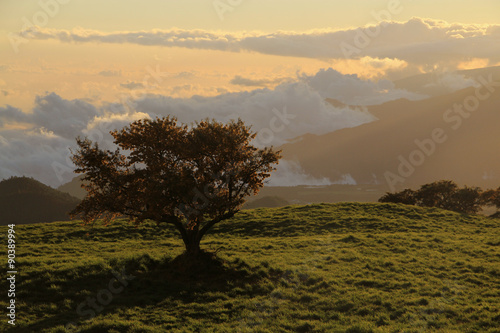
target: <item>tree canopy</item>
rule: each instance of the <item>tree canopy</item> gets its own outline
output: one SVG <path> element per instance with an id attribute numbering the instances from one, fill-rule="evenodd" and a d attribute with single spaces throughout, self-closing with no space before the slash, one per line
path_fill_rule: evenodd
<path id="1" fill-rule="evenodd" d="M 82 185 L 88 193 L 81 203 L 71 212 L 72 216 L 81 216 L 86 224 L 101 218 L 108 222 L 118 216 L 127 216 L 139 223 L 147 219 L 172 225 L 178 230 L 184 242 L 187 252 L 196 255 L 199 251 L 200 240 L 212 226 L 219 222 L 230 218 L 241 208 L 246 196 L 257 193 L 280 159 L 280 152 L 269 148 L 259 149 L 250 144 L 256 135 L 240 120 L 224 124 L 211 120 L 205 120 L 190 126 L 178 123 L 174 117 L 139 120 L 120 130 L 111 133 L 118 148 L 114 151 L 100 149 L 98 144 L 86 139 L 77 138 L 78 149 L 71 158 L 77 167 L 76 172 L 85 174 L 84 179 L 87 185 Z"/>

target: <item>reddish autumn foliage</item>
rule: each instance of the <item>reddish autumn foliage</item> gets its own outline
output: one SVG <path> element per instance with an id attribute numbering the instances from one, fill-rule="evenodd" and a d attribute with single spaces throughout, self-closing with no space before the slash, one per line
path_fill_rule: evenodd
<path id="1" fill-rule="evenodd" d="M 118 148 L 114 151 L 104 150 L 87 139 L 77 139 L 79 148 L 72 158 L 77 168 L 76 172 L 85 174 L 84 181 L 88 194 L 77 208 L 71 212 L 72 216 L 81 216 L 87 224 L 101 218 L 108 222 L 118 216 L 128 216 L 139 223 L 147 219 L 172 225 L 180 232 L 188 253 L 198 254 L 200 241 L 209 229 L 218 222 L 231 218 L 241 208 L 246 196 L 257 193 L 280 159 L 280 153 L 271 148 L 259 149 L 250 144 L 255 135 L 241 120 L 225 124 L 208 120 L 198 123 L 191 127 L 177 123 L 177 119 L 169 117 L 153 120 L 138 120 L 121 130 L 111 133 Z"/>

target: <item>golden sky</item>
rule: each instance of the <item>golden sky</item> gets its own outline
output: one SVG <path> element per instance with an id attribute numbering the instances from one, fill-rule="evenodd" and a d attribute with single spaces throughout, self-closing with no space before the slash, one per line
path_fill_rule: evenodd
<path id="1" fill-rule="evenodd" d="M 331 67 L 345 74 L 356 74 L 364 78 L 380 78 L 389 70 L 394 77 L 409 75 L 430 69 L 421 64 L 408 68 L 406 59 L 370 56 L 351 59 L 320 56 L 294 56 L 293 52 L 289 54 L 275 54 L 254 49 L 231 52 L 220 49 L 189 48 L 173 46 L 149 46 L 125 43 L 84 42 L 73 41 L 68 43 L 53 39 L 21 41 L 11 36 L 32 25 L 60 31 L 95 31 L 101 33 L 167 30 L 176 28 L 187 31 L 200 30 L 236 35 L 249 34 L 272 34 L 283 32 L 311 34 L 311 30 L 322 31 L 347 30 L 368 25 L 380 24 L 381 20 L 405 22 L 414 17 L 428 18 L 463 24 L 488 25 L 500 25 L 500 1 L 489 0 L 473 1 L 458 0 L 418 1 L 401 0 L 313 1 L 285 0 L 216 0 L 212 1 L 172 0 L 135 1 L 129 0 L 51 0 L 31 1 L 3 0 L 0 4 L 0 50 L 0 105 L 10 104 L 28 111 L 33 104 L 35 96 L 53 91 L 66 98 L 83 98 L 94 101 L 113 101 L 132 90 L 136 90 L 149 74 L 148 68 L 159 69 L 164 75 L 161 81 L 147 86 L 147 93 L 158 93 L 176 97 L 188 97 L 194 95 L 216 95 L 221 93 L 254 89 L 258 87 L 272 87 L 286 79 L 294 79 L 298 73 L 314 74 L 321 68 Z M 467 60 L 461 62 L 460 69 L 493 64 L 480 57 L 468 56 Z M 259 81 L 259 85 L 254 86 L 229 83 L 237 76 Z"/>

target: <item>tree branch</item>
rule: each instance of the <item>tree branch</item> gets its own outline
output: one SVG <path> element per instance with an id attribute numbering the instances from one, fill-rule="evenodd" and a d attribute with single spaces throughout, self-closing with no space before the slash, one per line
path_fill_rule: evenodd
<path id="1" fill-rule="evenodd" d="M 197 240 L 200 241 L 202 237 L 206 234 L 207 231 L 217 223 L 224 220 L 231 218 L 235 215 L 235 212 L 231 211 L 229 212 L 224 214 L 210 221 L 206 224 L 203 227 L 199 232 L 198 235 Z"/>
<path id="2" fill-rule="evenodd" d="M 162 216 L 161 221 L 166 223 L 173 224 L 180 233 L 184 243 L 185 243 L 186 246 L 189 242 L 189 239 L 187 233 L 187 232 L 183 225 L 177 216 L 173 215 L 165 215 L 167 216 Z"/>

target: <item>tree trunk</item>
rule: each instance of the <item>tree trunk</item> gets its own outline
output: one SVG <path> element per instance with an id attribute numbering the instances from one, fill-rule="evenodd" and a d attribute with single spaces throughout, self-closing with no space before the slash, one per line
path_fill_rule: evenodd
<path id="1" fill-rule="evenodd" d="M 200 241 L 195 238 L 197 237 L 192 237 L 194 238 L 189 239 L 187 243 L 185 241 L 186 252 L 188 256 L 190 256 L 195 257 L 199 255 L 200 251 Z"/>
<path id="2" fill-rule="evenodd" d="M 185 243 L 186 251 L 187 255 L 195 257 L 199 255 L 200 251 L 200 244 L 201 238 L 199 234 L 199 223 L 196 221 L 193 226 L 189 229 L 188 228 L 186 237 L 187 236 L 184 242 Z"/>

